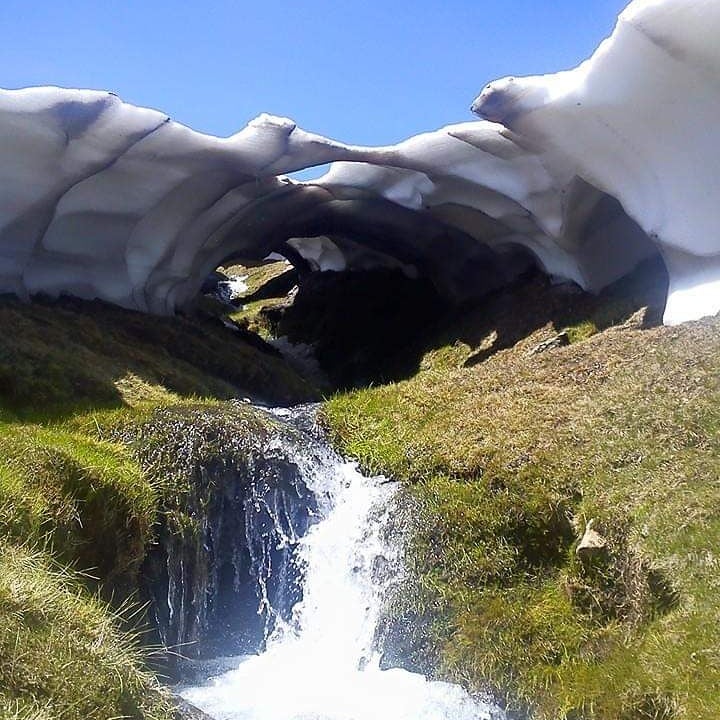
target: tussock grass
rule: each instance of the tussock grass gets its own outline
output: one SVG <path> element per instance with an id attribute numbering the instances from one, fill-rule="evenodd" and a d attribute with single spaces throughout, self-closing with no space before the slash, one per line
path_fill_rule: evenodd
<path id="1" fill-rule="evenodd" d="M 151 535 L 151 526 L 154 522 L 157 500 L 155 492 L 126 448 L 58 427 L 0 423 L 0 446 L 3 452 L 0 462 L 0 530 L 4 537 L 20 542 L 29 541 L 51 546 L 56 558 L 102 576 L 106 592 L 126 592 L 136 584 L 135 576 Z"/>
<path id="2" fill-rule="evenodd" d="M 672 328 L 639 329 L 636 283 L 597 299 L 577 298 L 572 312 L 559 311 L 556 291 L 530 284 L 514 298 L 486 306 L 482 316 L 464 319 L 453 341 L 426 354 L 419 374 L 410 380 L 333 397 L 325 406 L 325 420 L 341 446 L 368 468 L 403 480 L 417 519 L 408 559 L 417 584 L 398 612 L 433 618 L 425 638 L 424 652 L 436 652 L 442 673 L 476 688 L 490 688 L 511 706 L 529 708 L 534 718 L 713 720 L 720 716 L 720 438 L 720 320 L 714 319 Z M 580 557 L 574 552 L 590 519 L 607 544 L 598 554 Z M 568 326 L 575 329 L 570 346 L 535 355 L 529 350 Z"/>
<path id="3" fill-rule="evenodd" d="M 0 718 L 33 718 L 53 720 L 84 718 L 102 720 L 120 717 L 160 720 L 170 717 L 172 707 L 152 676 L 141 670 L 142 657 L 133 638 L 120 632 L 114 615 L 106 606 L 89 596 L 71 575 L 51 565 L 44 555 L 2 542 L 0 548 Z"/>
<path id="4" fill-rule="evenodd" d="M 313 399 L 313 391 L 279 359 L 211 320 L 148 317 L 106 305 L 69 300 L 23 304 L 7 299 L 0 303 L 0 515 L 0 719 L 62 720 L 128 718 L 151 720 L 171 718 L 172 708 L 145 667 L 145 651 L 139 651 L 139 638 L 120 629 L 135 626 L 141 617 L 131 609 L 137 602 L 138 572 L 161 516 L 172 509 L 179 514 L 188 491 L 182 476 L 165 470 L 180 461 L 161 449 L 165 441 L 181 445 L 191 417 L 222 413 L 220 400 L 256 395 L 282 403 Z M 141 453 L 138 442 L 154 438 L 155 455 Z M 175 413 L 176 423 L 161 421 L 164 413 Z M 223 418 L 205 432 L 209 442 Z"/>

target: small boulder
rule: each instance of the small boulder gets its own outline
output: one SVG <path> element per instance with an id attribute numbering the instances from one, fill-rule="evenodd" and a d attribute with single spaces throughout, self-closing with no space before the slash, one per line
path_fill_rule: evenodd
<path id="1" fill-rule="evenodd" d="M 567 330 L 563 330 L 555 336 L 538 344 L 530 351 L 529 355 L 532 356 L 545 352 L 549 350 L 566 346 L 570 344 L 569 336 Z"/>
<path id="2" fill-rule="evenodd" d="M 597 555 L 605 551 L 607 547 L 607 540 L 598 531 L 594 529 L 595 519 L 591 519 L 587 524 L 582 538 L 576 549 L 576 555 L 582 559 L 588 559 Z"/>

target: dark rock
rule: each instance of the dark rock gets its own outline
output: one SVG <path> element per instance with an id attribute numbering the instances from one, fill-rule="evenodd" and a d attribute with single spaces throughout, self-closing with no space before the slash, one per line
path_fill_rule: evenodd
<path id="1" fill-rule="evenodd" d="M 425 675 L 432 675 L 436 670 L 439 660 L 435 653 L 428 650 L 433 646 L 430 639 L 431 628 L 433 619 L 429 614 L 421 616 L 413 612 L 406 612 L 399 616 L 387 616 L 381 619 L 376 635 L 378 644 L 382 649 L 380 665 L 383 670 L 394 668 L 402 668 L 408 671 Z"/>
<path id="2" fill-rule="evenodd" d="M 252 332 L 242 325 L 228 317 L 222 317 L 222 324 L 235 332 L 249 345 L 262 352 L 275 357 L 280 357 L 281 353 L 274 347 L 267 342 L 256 333 Z"/>
<path id="3" fill-rule="evenodd" d="M 256 301 L 280 297 L 288 295 L 291 291 L 298 283 L 299 273 L 295 268 L 291 268 L 281 274 L 269 280 L 253 293 L 243 297 L 242 302 L 248 304 Z"/>
<path id="4" fill-rule="evenodd" d="M 554 337 L 540 343 L 530 351 L 529 355 L 532 356 L 546 352 L 550 350 L 566 346 L 570 344 L 569 336 L 567 331 L 563 330 Z"/>
<path id="5" fill-rule="evenodd" d="M 275 310 L 271 320 L 276 327 L 278 336 L 286 336 L 291 343 L 313 346 L 320 367 L 335 387 L 348 388 L 401 379 L 415 373 L 423 354 L 428 331 L 448 310 L 448 305 L 429 281 L 409 278 L 397 270 L 382 269 L 370 271 L 313 272 L 301 282 L 297 296 L 291 305 Z"/>
<path id="6" fill-rule="evenodd" d="M 201 294 L 215 294 L 218 292 L 218 288 L 220 284 L 228 281 L 228 277 L 224 274 L 216 270 L 211 273 L 203 282 L 201 289 Z"/>
<path id="7" fill-rule="evenodd" d="M 213 720 L 213 718 L 205 713 L 201 710 L 182 698 L 176 697 L 175 699 L 176 707 L 173 713 L 173 720 Z"/>
<path id="8" fill-rule="evenodd" d="M 293 605 L 301 599 L 300 571 L 296 556 L 297 542 L 307 532 L 316 504 L 293 458 L 293 445 L 299 442 L 292 432 L 252 406 L 239 406 L 214 410 L 177 407 L 155 414 L 143 442 L 145 449 L 144 463 L 158 475 L 158 481 L 173 488 L 157 532 L 157 541 L 147 555 L 142 572 L 145 598 L 149 601 L 149 615 L 160 645 L 186 658 L 260 651 L 277 617 L 289 620 Z M 169 672 L 178 663 L 168 655 Z"/>

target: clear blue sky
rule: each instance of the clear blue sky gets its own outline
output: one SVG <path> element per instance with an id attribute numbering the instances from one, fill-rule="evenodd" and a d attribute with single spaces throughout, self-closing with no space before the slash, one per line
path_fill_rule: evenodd
<path id="1" fill-rule="evenodd" d="M 261 111 L 290 116 L 306 129 L 354 143 L 384 144 L 449 123 L 471 119 L 468 106 L 486 82 L 501 76 L 543 73 L 569 68 L 585 58 L 610 31 L 626 0 L 515 0 L 490 2 L 463 0 L 397 2 L 377 0 L 312 0 L 243 2 L 235 0 L 0 0 L 0 86 L 7 88 L 44 84 L 112 90 L 128 101 L 157 108 L 195 129 L 221 135 L 231 135 Z"/>

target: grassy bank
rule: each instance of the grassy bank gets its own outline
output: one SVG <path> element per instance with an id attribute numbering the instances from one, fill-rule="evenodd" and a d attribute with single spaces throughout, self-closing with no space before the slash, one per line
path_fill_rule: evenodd
<path id="1" fill-rule="evenodd" d="M 25 305 L 8 300 L 0 304 L 0 540 L 0 718 L 66 719 L 169 718 L 173 708 L 144 667 L 144 654 L 136 637 L 126 632 L 135 622 L 139 569 L 161 513 L 175 512 L 180 523 L 186 477 L 171 471 L 176 458 L 166 458 L 165 468 L 147 449 L 163 441 L 154 430 L 168 433 L 167 407 L 181 420 L 185 414 L 221 415 L 217 401 L 233 397 L 260 397 L 280 403 L 312 399 L 313 391 L 276 356 L 212 320 L 152 318 L 96 303 L 69 301 Z"/>
<path id="2" fill-rule="evenodd" d="M 344 450 L 372 470 L 403 479 L 406 499 L 415 509 L 416 520 L 409 557 L 417 584 L 395 611 L 400 615 L 426 621 L 425 635 L 409 644 L 407 661 L 416 663 L 434 653 L 443 674 L 478 688 L 490 688 L 518 709 L 531 709 L 533 718 L 712 720 L 720 715 L 720 437 L 720 321 L 714 319 L 673 328 L 642 328 L 656 313 L 662 294 L 662 279 L 651 272 L 615 288 L 598 299 L 569 295 L 535 280 L 514 294 L 503 294 L 438 337 L 413 379 L 333 397 L 325 407 L 325 421 Z M 534 348 L 563 329 L 570 344 L 539 353 Z M 651 310 L 634 313 L 645 303 Z"/>
<path id="3" fill-rule="evenodd" d="M 665 288 L 659 268 L 648 268 L 595 299 L 534 278 L 448 323 L 427 312 L 403 342 L 366 342 L 383 307 L 367 312 L 361 327 L 342 305 L 324 326 L 324 337 L 354 337 L 362 363 L 344 363 L 354 383 L 372 362 L 413 378 L 334 396 L 325 406 L 324 418 L 339 445 L 371 470 L 400 478 L 412 536 L 408 556 L 414 582 L 391 610 L 416 631 L 403 638 L 402 659 L 481 689 L 488 689 L 538 720 L 714 720 L 720 716 L 720 435 L 720 320 L 709 320 L 676 328 L 655 327 Z M 169 718 L 173 710 L 146 669 L 137 639 L 128 633 L 141 564 L 161 516 L 178 534 L 195 532 L 186 508 L 196 465 L 217 455 L 217 446 L 263 432 L 256 419 L 223 399 L 258 396 L 283 404 L 313 399 L 313 391 L 267 347 L 212 320 L 151 318 L 99 304 L 68 301 L 27 305 L 0 303 L 0 598 L 0 719 Z M 386 301 L 392 327 L 401 327 L 419 305 Z"/>

